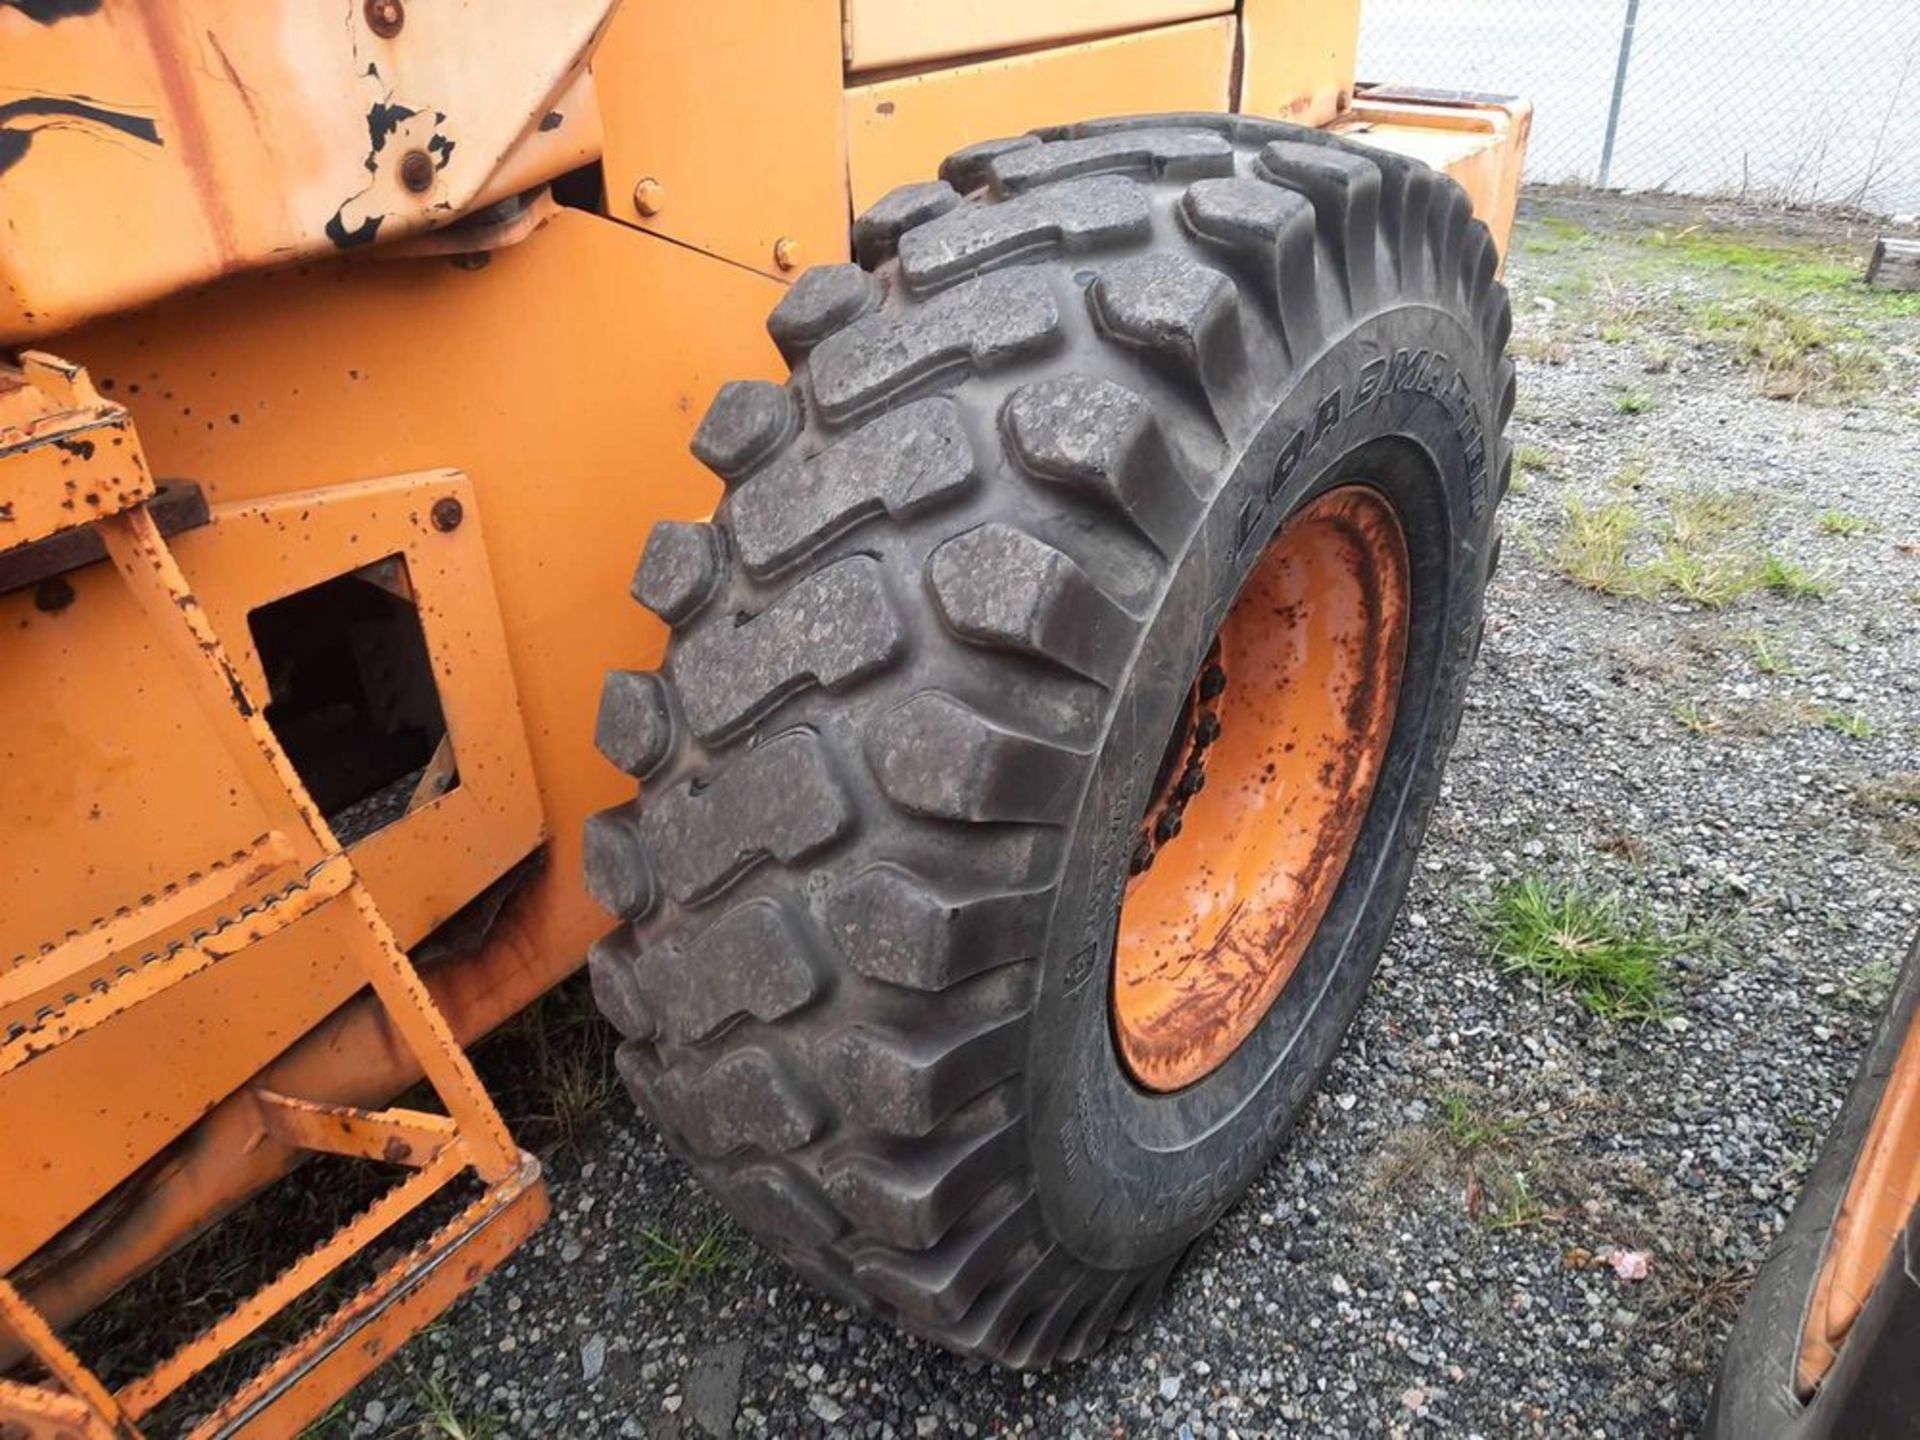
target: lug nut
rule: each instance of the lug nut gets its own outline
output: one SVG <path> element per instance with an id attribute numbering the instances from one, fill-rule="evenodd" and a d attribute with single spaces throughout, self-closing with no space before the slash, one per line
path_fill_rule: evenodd
<path id="1" fill-rule="evenodd" d="M 1202 714 L 1196 725 L 1194 735 L 1196 748 L 1203 748 L 1217 741 L 1221 733 L 1221 726 L 1218 716 L 1211 711 Z"/>
<path id="2" fill-rule="evenodd" d="M 1205 786 L 1205 769 L 1197 762 L 1190 762 L 1182 774 L 1176 788 L 1177 794 L 1183 799 L 1187 799 L 1199 793 Z"/>
<path id="3" fill-rule="evenodd" d="M 1155 838 L 1159 844 L 1165 845 L 1180 834 L 1183 823 L 1182 816 L 1179 810 L 1171 808 L 1161 814 L 1155 826 Z"/>
<path id="4" fill-rule="evenodd" d="M 1143 836 L 1138 841 L 1129 860 L 1129 874 L 1137 876 L 1151 868 L 1154 857 L 1154 849 L 1150 840 Z"/>
<path id="5" fill-rule="evenodd" d="M 1210 701 L 1218 697 L 1225 690 L 1227 678 L 1224 669 L 1216 664 L 1209 664 L 1202 673 L 1199 684 L 1199 693 L 1202 701 Z"/>

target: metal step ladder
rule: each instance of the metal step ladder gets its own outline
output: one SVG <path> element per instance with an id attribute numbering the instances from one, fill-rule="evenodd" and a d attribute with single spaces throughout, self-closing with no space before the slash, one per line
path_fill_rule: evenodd
<path id="1" fill-rule="evenodd" d="M 293 1434 L 504 1258 L 546 1215 L 547 1199 L 537 1160 L 518 1149 L 466 1056 L 261 713 L 255 709 L 147 507 L 155 492 L 123 408 L 101 399 L 78 367 L 29 352 L 17 370 L 0 365 L 0 416 L 18 437 L 25 389 L 37 392 L 45 416 L 27 445 L 0 446 L 0 551 L 57 540 L 71 548 L 78 526 L 96 535 L 153 637 L 191 684 L 206 724 L 239 773 L 262 826 L 256 839 L 107 917 L 0 968 L 0 1009 L 50 996 L 31 1022 L 0 1038 L 0 1077 L 323 910 L 345 914 L 334 928 L 448 1113 L 337 1106 L 256 1089 L 252 1096 L 268 1135 L 300 1150 L 405 1166 L 409 1173 L 348 1223 L 146 1373 L 112 1390 L 102 1383 L 12 1284 L 0 1277 L 0 1321 L 47 1372 L 42 1384 L 0 1379 L 0 1437 L 137 1437 L 142 1419 L 469 1170 L 484 1187 L 479 1196 L 218 1404 L 190 1433 L 197 1437 Z M 122 480 L 89 490 L 85 512 L 75 519 L 71 474 L 58 467 L 57 441 L 120 439 Z M 218 916 L 182 937 L 179 927 L 208 911 Z"/>

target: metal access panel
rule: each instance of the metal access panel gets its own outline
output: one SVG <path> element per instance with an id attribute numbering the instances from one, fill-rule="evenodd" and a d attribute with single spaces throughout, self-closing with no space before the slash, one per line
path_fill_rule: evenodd
<path id="1" fill-rule="evenodd" d="M 1228 0 L 975 0 L 962 4 L 930 4 L 923 0 L 845 0 L 845 46 L 848 69 L 859 71 L 914 64 L 950 57 L 980 55 L 1131 31 L 1199 17 L 1232 14 L 1236 6 Z"/>

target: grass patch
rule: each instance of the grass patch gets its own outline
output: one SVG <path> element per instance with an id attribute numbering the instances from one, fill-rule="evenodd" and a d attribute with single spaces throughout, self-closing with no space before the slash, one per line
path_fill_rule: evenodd
<path id="1" fill-rule="evenodd" d="M 1579 883 L 1529 877 L 1498 889 L 1484 917 L 1493 954 L 1505 970 L 1532 977 L 1548 992 L 1570 992 L 1590 1012 L 1607 1020 L 1655 1020 L 1667 1014 L 1664 966 L 1685 948 L 1684 941 L 1661 934 L 1648 916 L 1632 909 L 1620 895 L 1592 890 Z"/>
<path id="2" fill-rule="evenodd" d="M 1764 632 L 1750 631 L 1741 636 L 1751 656 L 1756 670 L 1764 675 L 1782 675 L 1794 673 L 1796 667 L 1783 651 L 1779 649 L 1775 640 Z"/>
<path id="3" fill-rule="evenodd" d="M 1870 719 L 1860 710 L 1843 711 L 1832 710 L 1821 715 L 1821 726 L 1851 739 L 1869 739 L 1876 733 Z"/>
<path id="4" fill-rule="evenodd" d="M 1760 584 L 1771 593 L 1793 599 L 1820 598 L 1829 592 L 1830 585 L 1825 577 L 1799 564 L 1769 552 L 1761 558 L 1758 574 Z"/>
<path id="5" fill-rule="evenodd" d="M 1611 406 L 1619 414 L 1633 416 L 1650 412 L 1657 407 L 1657 400 L 1649 391 L 1637 388 L 1631 388 L 1614 393 Z"/>
<path id="6" fill-rule="evenodd" d="M 1628 547 L 1639 522 L 1631 507 L 1623 503 L 1593 506 L 1576 497 L 1566 501 L 1566 523 L 1555 551 L 1554 562 L 1561 573 L 1581 587 L 1609 595 L 1634 596 L 1644 593 L 1644 587 L 1628 558 Z"/>
<path id="7" fill-rule="evenodd" d="M 1697 311 L 1698 325 L 1710 336 L 1728 340 L 1753 375 L 1757 391 L 1768 398 L 1790 401 L 1846 398 L 1877 388 L 1883 369 L 1880 359 L 1862 344 L 1865 338 L 1858 329 L 1809 310 L 1803 300 L 1748 296 L 1730 301 L 1709 302 Z"/>
<path id="8" fill-rule="evenodd" d="M 647 1229 L 640 1231 L 643 1248 L 639 1263 L 650 1294 L 673 1295 L 725 1273 L 746 1269 L 746 1259 L 736 1236 L 724 1225 L 713 1224 L 691 1239 Z"/>
<path id="9" fill-rule="evenodd" d="M 1572 345 L 1565 340 L 1546 336 L 1516 335 L 1509 341 L 1508 353 L 1515 358 L 1552 366 L 1564 366 L 1572 357 Z"/>
<path id="10" fill-rule="evenodd" d="M 1684 729 L 1702 736 L 1716 734 L 1724 729 L 1724 723 L 1716 713 L 1697 700 L 1687 699 L 1675 705 L 1672 712 L 1676 720 Z"/>
<path id="11" fill-rule="evenodd" d="M 614 1063 L 617 1036 L 597 1011 L 583 976 L 553 989 L 503 1027 L 494 1050 L 511 1051 L 514 1073 L 494 1089 L 520 1143 L 540 1153 L 573 1149 L 621 1091 Z"/>
<path id="12" fill-rule="evenodd" d="M 499 1417 L 487 1412 L 468 1413 L 458 1404 L 442 1377 L 414 1375 L 413 1379 L 414 1397 L 421 1416 L 402 1433 L 421 1440 L 489 1440 L 505 1434 L 505 1424 Z"/>
<path id="13" fill-rule="evenodd" d="M 1437 1096 L 1446 1140 L 1462 1157 L 1469 1156 L 1487 1146 L 1504 1142 L 1522 1126 L 1522 1120 L 1489 1116 L 1480 1111 L 1469 1096 L 1462 1092 L 1450 1091 Z"/>
<path id="14" fill-rule="evenodd" d="M 1822 533 L 1844 537 L 1856 536 L 1870 532 L 1875 528 L 1874 523 L 1865 517 L 1842 511 L 1829 509 L 1821 512 L 1817 517 L 1817 525 Z"/>

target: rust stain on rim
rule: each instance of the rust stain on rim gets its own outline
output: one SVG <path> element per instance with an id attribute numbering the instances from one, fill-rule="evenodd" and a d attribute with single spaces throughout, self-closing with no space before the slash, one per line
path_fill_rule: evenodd
<path id="1" fill-rule="evenodd" d="M 1184 785 L 1174 780 L 1174 824 L 1156 798 L 1119 917 L 1112 1000 L 1115 1042 L 1128 1072 L 1146 1089 L 1165 1092 L 1188 1086 L 1216 1070 L 1258 1024 L 1295 970 L 1338 885 L 1359 834 L 1392 731 L 1405 652 L 1409 604 L 1408 561 L 1404 534 L 1391 504 L 1373 488 L 1353 483 L 1330 491 L 1290 518 L 1257 563 L 1224 621 L 1176 743 L 1196 731 Z"/>

